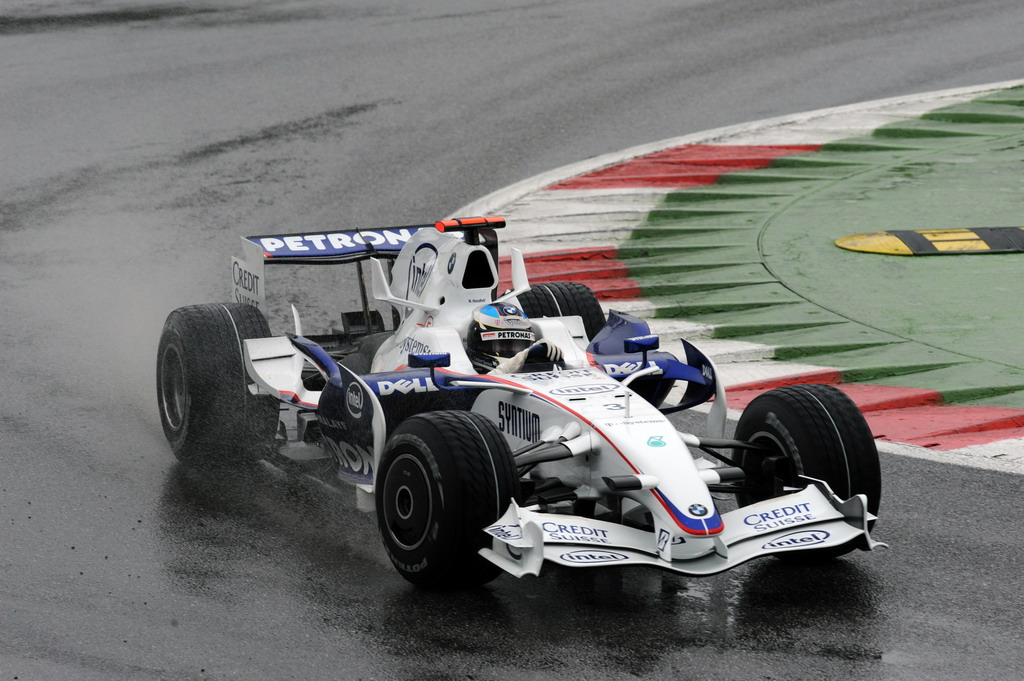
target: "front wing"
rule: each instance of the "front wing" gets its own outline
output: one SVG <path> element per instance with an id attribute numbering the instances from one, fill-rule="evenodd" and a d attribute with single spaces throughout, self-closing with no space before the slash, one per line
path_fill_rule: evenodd
<path id="1" fill-rule="evenodd" d="M 837 547 L 859 539 L 861 547 L 869 550 L 887 545 L 872 540 L 867 526 L 876 517 L 867 511 L 865 495 L 856 495 L 847 500 L 839 499 L 824 481 L 809 480 L 812 484 L 798 492 L 749 505 L 723 514 L 724 530 L 717 536 L 687 540 L 708 543 L 708 552 L 698 557 L 673 561 L 671 554 L 671 541 L 664 532 L 656 533 L 613 523 L 570 515 L 542 513 L 511 503 L 505 514 L 493 525 L 483 530 L 494 538 L 492 548 L 481 549 L 482 556 L 515 576 L 538 575 L 544 560 L 571 567 L 642 565 L 656 567 L 692 576 L 706 576 L 727 570 L 755 558 L 786 552 Z M 799 520 L 786 525 L 776 520 L 779 508 L 802 508 Z"/>

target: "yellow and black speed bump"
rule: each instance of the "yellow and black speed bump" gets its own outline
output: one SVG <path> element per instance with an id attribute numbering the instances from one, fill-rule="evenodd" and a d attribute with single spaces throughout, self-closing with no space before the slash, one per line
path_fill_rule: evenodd
<path id="1" fill-rule="evenodd" d="M 849 235 L 836 240 L 836 245 L 847 250 L 892 255 L 943 255 L 960 254 L 1017 253 L 1024 252 L 1024 227 L 990 227 L 986 228 L 972 228 L 917 230 L 893 230 Z"/>

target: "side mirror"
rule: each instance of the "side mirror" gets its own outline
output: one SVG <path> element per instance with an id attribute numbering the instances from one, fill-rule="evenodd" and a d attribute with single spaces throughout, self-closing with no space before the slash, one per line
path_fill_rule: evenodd
<path id="1" fill-rule="evenodd" d="M 646 352 L 656 350 L 660 347 L 660 341 L 659 336 L 652 334 L 651 335 L 637 336 L 625 339 L 624 344 L 624 352 L 629 353 Z"/>
<path id="2" fill-rule="evenodd" d="M 437 354 L 412 354 L 408 355 L 407 364 L 409 368 L 423 368 L 448 367 L 451 363 L 451 358 L 450 353 L 441 353 Z"/>
<path id="3" fill-rule="evenodd" d="M 435 373 L 435 367 L 450 367 L 451 353 L 440 353 L 438 354 L 408 354 L 407 365 L 411 368 L 430 368 L 430 381 L 439 387 L 445 387 L 438 383 Z"/>
<path id="4" fill-rule="evenodd" d="M 648 351 L 657 350 L 660 346 L 660 341 L 659 336 L 653 334 L 631 337 L 624 340 L 624 351 L 627 353 L 633 353 L 642 352 L 642 367 L 647 367 L 648 361 Z"/>

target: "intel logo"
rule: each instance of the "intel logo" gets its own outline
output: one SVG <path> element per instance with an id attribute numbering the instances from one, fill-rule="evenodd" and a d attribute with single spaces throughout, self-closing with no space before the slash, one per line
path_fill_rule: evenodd
<path id="1" fill-rule="evenodd" d="M 823 543 L 830 537 L 830 533 L 822 530 L 806 530 L 787 534 L 763 545 L 761 549 L 771 550 L 797 548 L 803 548 Z"/>
<path id="2" fill-rule="evenodd" d="M 628 560 L 628 556 L 616 552 L 596 550 L 578 550 L 567 553 L 561 554 L 560 559 L 569 563 L 586 564 L 610 563 Z"/>
<path id="3" fill-rule="evenodd" d="M 361 416 L 363 408 L 363 392 L 359 385 L 355 383 L 351 383 L 348 387 L 346 393 L 346 404 L 349 412 L 355 419 Z"/>
<path id="4" fill-rule="evenodd" d="M 570 386 L 551 390 L 549 394 L 564 396 L 572 396 L 596 394 L 604 393 L 612 391 L 620 387 L 616 384 L 587 384 L 585 385 Z"/>

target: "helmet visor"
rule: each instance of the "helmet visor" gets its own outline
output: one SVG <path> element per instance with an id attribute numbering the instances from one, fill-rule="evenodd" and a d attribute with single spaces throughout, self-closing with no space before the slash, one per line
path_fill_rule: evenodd
<path id="1" fill-rule="evenodd" d="M 518 330 L 495 330 L 480 332 L 480 347 L 483 352 L 493 357 L 508 358 L 530 347 L 535 339 L 535 335 L 532 331 Z"/>

